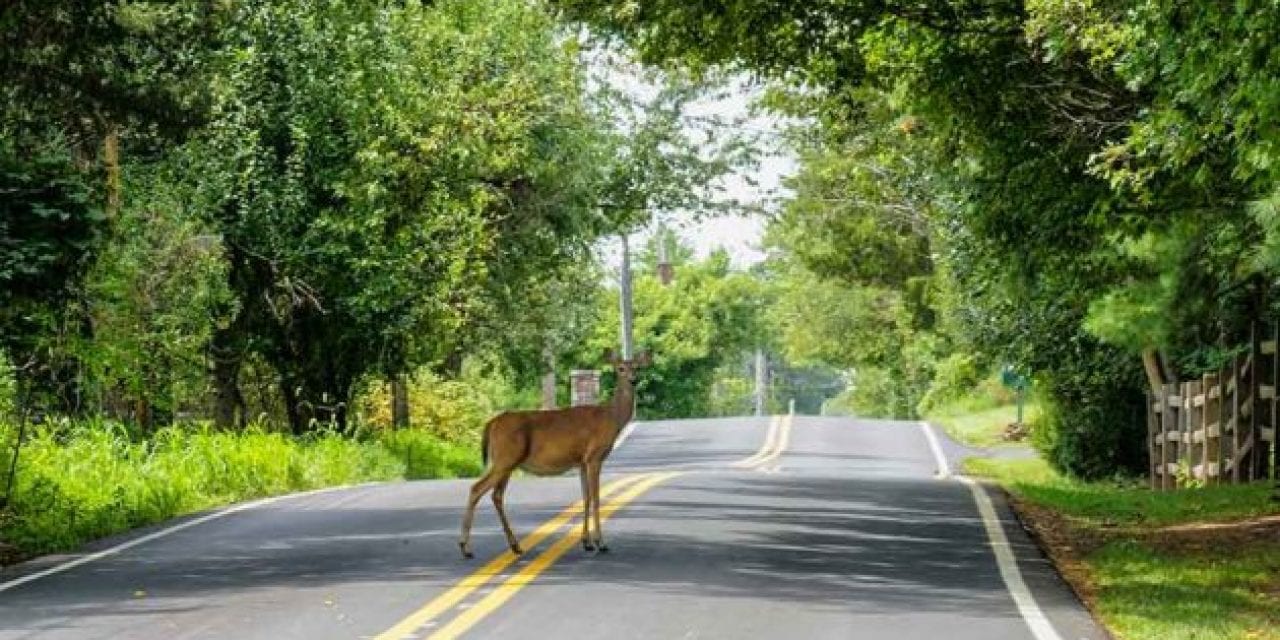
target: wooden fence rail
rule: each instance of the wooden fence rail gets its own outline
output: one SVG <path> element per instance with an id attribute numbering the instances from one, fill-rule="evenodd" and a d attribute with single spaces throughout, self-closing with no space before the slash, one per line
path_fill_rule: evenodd
<path id="1" fill-rule="evenodd" d="M 1276 387 L 1280 379 L 1280 359 L 1277 355 L 1277 345 L 1280 341 L 1280 324 L 1267 340 L 1259 340 L 1255 329 L 1248 354 L 1238 356 L 1217 372 L 1205 375 L 1199 380 L 1164 385 L 1148 397 L 1148 444 L 1151 488 L 1159 490 L 1170 490 L 1193 484 L 1241 483 L 1276 477 L 1277 463 L 1275 458 L 1278 415 Z"/>

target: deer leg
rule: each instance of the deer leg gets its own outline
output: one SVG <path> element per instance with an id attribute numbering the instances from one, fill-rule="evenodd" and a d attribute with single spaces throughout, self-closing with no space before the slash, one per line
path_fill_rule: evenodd
<path id="1" fill-rule="evenodd" d="M 477 504 L 482 497 L 494 484 L 497 472 L 495 467 L 491 467 L 471 486 L 467 505 L 462 523 L 461 534 L 459 545 L 463 556 L 467 559 L 474 558 L 470 546 L 470 534 Z"/>
<path id="2" fill-rule="evenodd" d="M 594 545 L 600 553 L 608 552 L 608 548 L 604 541 L 600 518 L 600 480 L 603 461 L 590 463 L 588 471 L 591 499 L 591 513 L 593 521 L 595 538 Z"/>
<path id="3" fill-rule="evenodd" d="M 582 533 L 581 542 L 584 549 L 589 552 L 595 549 L 590 537 L 590 518 L 592 511 L 592 494 L 586 465 L 579 466 L 579 471 L 582 493 L 583 512 Z"/>
<path id="4" fill-rule="evenodd" d="M 521 555 L 523 552 L 513 532 L 504 509 L 504 493 L 511 476 L 506 476 L 495 483 L 492 494 L 492 500 L 499 516 L 502 525 L 511 551 L 516 555 Z"/>

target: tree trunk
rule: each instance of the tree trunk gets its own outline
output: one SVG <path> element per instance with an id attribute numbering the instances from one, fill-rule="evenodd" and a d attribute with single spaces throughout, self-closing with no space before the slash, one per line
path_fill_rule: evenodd
<path id="1" fill-rule="evenodd" d="M 409 410 L 409 400 L 407 390 L 406 376 L 402 374 L 395 374 L 391 380 L 392 426 L 397 429 L 408 428 L 410 423 Z"/>
<path id="2" fill-rule="evenodd" d="M 122 191 L 121 182 L 120 142 L 119 127 L 113 124 L 108 126 L 103 141 L 103 161 L 106 172 L 106 205 L 105 210 L 108 220 L 114 221 L 117 216 L 120 208 Z"/>
<path id="3" fill-rule="evenodd" d="M 1154 349 L 1147 349 L 1142 352 L 1142 357 L 1144 368 L 1152 393 L 1158 394 L 1166 382 L 1173 382 L 1166 379 L 1162 359 L 1158 351 Z"/>
<path id="4" fill-rule="evenodd" d="M 210 355 L 212 362 L 212 374 L 215 392 L 214 417 L 215 425 L 221 429 L 231 429 L 235 427 L 244 427 L 247 420 L 246 404 L 239 385 L 242 356 L 234 346 L 234 339 L 230 333 L 231 329 L 221 329 L 215 332 L 210 345 Z"/>
<path id="5" fill-rule="evenodd" d="M 296 386 L 292 380 L 282 374 L 280 384 L 285 407 L 291 431 L 295 435 L 302 435 L 306 431 L 309 421 L 303 414 Z"/>
<path id="6" fill-rule="evenodd" d="M 464 353 L 460 348 L 451 351 L 440 365 L 440 371 L 443 376 L 453 379 L 457 379 L 461 376 Z"/>

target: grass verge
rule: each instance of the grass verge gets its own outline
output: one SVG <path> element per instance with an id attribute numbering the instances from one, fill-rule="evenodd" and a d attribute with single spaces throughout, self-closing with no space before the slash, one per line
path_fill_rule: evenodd
<path id="1" fill-rule="evenodd" d="M 36 429 L 23 447 L 12 501 L 0 513 L 0 564 L 35 555 L 73 549 L 90 540 L 197 511 L 255 498 L 338 485 L 407 478 L 451 477 L 478 474 L 480 463 L 475 448 L 444 442 L 420 431 L 406 430 L 355 438 L 324 432 L 300 438 L 258 429 L 230 432 L 175 427 L 163 429 L 143 440 L 133 438 L 122 428 L 101 422 Z M 0 463 L 0 471 L 7 473 L 8 458 Z"/>
<path id="2" fill-rule="evenodd" d="M 951 438 L 968 446 L 978 448 L 988 448 L 1020 444 L 1006 441 L 1004 435 L 1006 427 L 1016 421 L 1016 405 L 997 406 L 976 411 L 968 411 L 964 404 L 952 406 L 944 406 L 926 417 L 931 423 L 943 428 Z M 1038 408 L 1033 404 L 1028 403 L 1025 408 L 1024 421 L 1029 423 L 1034 421 L 1038 414 Z"/>
<path id="3" fill-rule="evenodd" d="M 1131 482 L 1085 483 L 1062 477 L 1041 460 L 1008 460 L 968 459 L 965 472 L 995 480 L 1009 491 L 1014 508 L 1042 542 L 1061 571 L 1118 640 L 1158 638 L 1172 640 L 1242 639 L 1280 640 L 1280 504 L 1270 501 L 1271 487 L 1265 484 L 1210 487 L 1158 493 Z"/>

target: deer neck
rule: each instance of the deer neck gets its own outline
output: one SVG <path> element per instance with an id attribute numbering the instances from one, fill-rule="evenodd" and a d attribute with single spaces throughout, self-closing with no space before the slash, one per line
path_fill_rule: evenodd
<path id="1" fill-rule="evenodd" d="M 634 413 L 634 390 L 632 382 L 621 375 L 610 405 L 611 411 L 616 427 L 620 432 L 631 420 Z"/>

